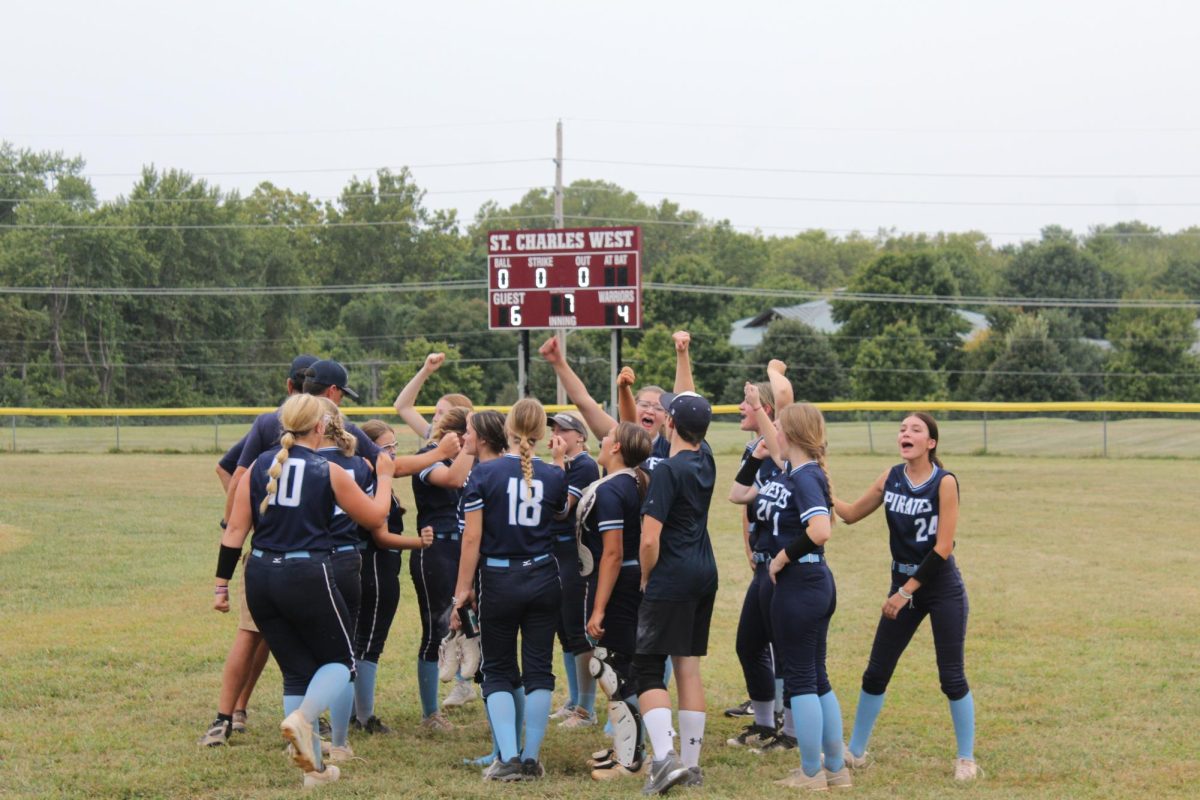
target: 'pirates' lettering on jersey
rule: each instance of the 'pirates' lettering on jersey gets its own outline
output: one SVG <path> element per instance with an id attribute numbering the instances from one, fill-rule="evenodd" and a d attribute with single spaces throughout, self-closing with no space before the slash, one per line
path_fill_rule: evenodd
<path id="1" fill-rule="evenodd" d="M 658 464 L 670 456 L 670 440 L 658 433 L 652 441 L 651 455 L 640 465 L 642 470 L 651 474 Z"/>
<path id="2" fill-rule="evenodd" d="M 811 519 L 817 516 L 829 516 L 832 504 L 825 473 L 814 460 L 793 468 L 788 464 L 759 489 L 754 505 L 754 513 L 761 530 L 756 543 L 756 550 L 769 553 L 773 556 L 805 532 Z M 824 553 L 823 546 L 813 552 Z"/>
<path id="3" fill-rule="evenodd" d="M 938 525 L 940 484 L 944 477 L 952 474 L 934 465 L 931 476 L 924 483 L 914 486 L 909 479 L 903 463 L 891 468 L 885 480 L 883 503 L 889 530 L 890 548 L 894 561 L 907 564 L 919 564 L 936 543 Z"/>
<path id="4" fill-rule="evenodd" d="M 747 516 L 749 523 L 749 530 L 750 546 L 753 551 L 772 552 L 772 546 L 768 538 L 772 533 L 771 527 L 760 522 L 755 513 L 753 504 L 747 508 Z M 760 494 L 773 477 L 779 474 L 780 470 L 772 458 L 768 457 L 763 459 L 755 476 L 755 486 Z M 762 440 L 761 436 L 756 438 L 747 445 L 742 457 L 739 468 L 752 456 L 758 445 Z M 762 547 L 759 547 L 761 541 Z"/>

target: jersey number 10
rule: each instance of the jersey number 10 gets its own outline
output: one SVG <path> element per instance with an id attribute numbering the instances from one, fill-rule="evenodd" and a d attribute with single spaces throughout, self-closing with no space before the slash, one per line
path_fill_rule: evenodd
<path id="1" fill-rule="evenodd" d="M 305 472 L 305 460 L 297 458 L 288 458 L 282 466 L 281 471 L 277 484 L 277 493 L 271 497 L 269 505 L 276 505 L 286 507 L 299 507 L 303 480 Z"/>
<path id="2" fill-rule="evenodd" d="M 508 498 L 509 524 L 527 527 L 536 527 L 540 524 L 544 491 L 543 481 L 533 480 L 528 487 L 522 479 L 513 477 L 508 480 L 507 490 Z M 532 487 L 532 498 L 529 494 Z"/>

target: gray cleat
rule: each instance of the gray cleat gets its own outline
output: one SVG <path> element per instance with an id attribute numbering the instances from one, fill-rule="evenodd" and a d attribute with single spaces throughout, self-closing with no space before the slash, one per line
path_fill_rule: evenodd
<path id="1" fill-rule="evenodd" d="M 651 763 L 648 777 L 642 791 L 644 795 L 665 794 L 673 787 L 685 781 L 691 774 L 690 770 L 681 763 L 676 753 L 672 750 L 667 753 L 665 758 Z"/>

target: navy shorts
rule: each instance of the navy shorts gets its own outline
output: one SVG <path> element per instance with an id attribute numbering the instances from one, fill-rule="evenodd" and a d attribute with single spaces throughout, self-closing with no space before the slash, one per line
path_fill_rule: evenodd
<path id="1" fill-rule="evenodd" d="M 636 645 L 635 654 L 688 657 L 707 655 L 710 624 L 716 595 L 716 590 L 695 600 L 657 600 L 643 598 L 639 607 Z"/>

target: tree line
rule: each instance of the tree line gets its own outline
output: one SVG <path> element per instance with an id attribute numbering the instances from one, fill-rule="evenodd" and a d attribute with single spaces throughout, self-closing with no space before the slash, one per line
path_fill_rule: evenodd
<path id="1" fill-rule="evenodd" d="M 489 403 L 515 400 L 517 333 L 488 332 L 485 290 L 423 289 L 420 284 L 485 278 L 488 230 L 553 227 L 553 194 L 535 189 L 508 207 L 489 201 L 468 222 L 451 210 L 432 210 L 408 170 L 352 178 L 333 202 L 264 182 L 244 196 L 178 170 L 146 167 L 125 196 L 101 203 L 86 176 L 82 158 L 1 145 L 0 153 L 0 368 L 0 405 L 93 407 L 270 404 L 278 400 L 286 365 L 297 352 L 313 352 L 345 362 L 364 400 L 387 404 L 430 350 L 446 350 L 449 363 L 428 382 L 423 403 L 452 388 Z M 745 232 L 664 199 L 654 205 L 609 182 L 577 180 L 565 192 L 567 224 L 590 225 L 588 218 L 643 226 L 644 282 L 737 288 L 746 294 L 645 291 L 643 331 L 626 332 L 623 355 L 645 381 L 671 384 L 671 330 L 690 329 L 698 389 L 718 401 L 737 402 L 746 378 L 760 379 L 769 358 L 788 361 L 799 397 L 812 400 L 1200 400 L 1200 360 L 1190 351 L 1196 340 L 1195 308 L 1044 308 L 1015 305 L 984 307 L 988 328 L 968 337 L 969 326 L 951 303 L 833 301 L 833 336 L 786 318 L 771 323 L 760 346 L 747 352 L 729 345 L 732 321 L 798 302 L 772 293 L 803 290 L 977 298 L 1200 299 L 1200 226 L 1169 234 L 1137 222 L 1095 227 L 1082 235 L 1050 225 L 1038 240 L 997 247 L 982 233 L 905 235 L 889 231 L 836 237 L 817 229 L 782 237 Z M 588 384 L 607 394 L 609 345 L 607 332 L 578 331 L 568 338 L 568 353 Z M 236 292 L 239 286 L 349 287 L 375 283 L 405 284 L 413 290 L 266 295 Z M 218 295 L 158 296 L 77 292 L 107 287 L 234 287 Z M 530 379 L 535 395 L 553 397 L 553 373 L 534 358 Z M 14 294 L 23 286 L 47 291 Z"/>

